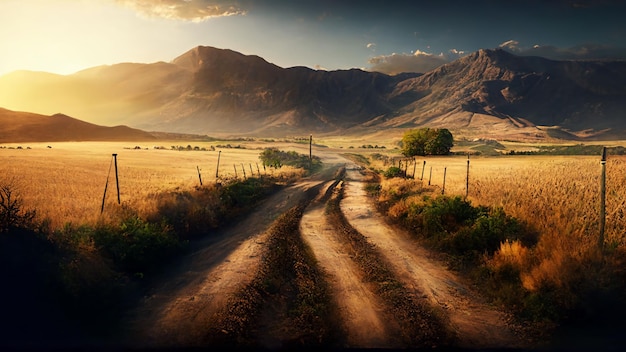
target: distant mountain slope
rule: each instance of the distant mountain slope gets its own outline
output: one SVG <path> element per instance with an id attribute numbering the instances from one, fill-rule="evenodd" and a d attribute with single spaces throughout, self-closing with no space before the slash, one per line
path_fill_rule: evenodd
<path id="1" fill-rule="evenodd" d="M 168 63 L 126 64 L 96 67 L 65 76 L 37 72 L 19 71 L 0 77 L 0 105 L 11 109 L 49 114 L 58 111 L 94 123 L 106 125 L 123 124 L 148 130 L 216 135 L 222 133 L 269 135 L 357 131 L 367 131 L 424 126 L 447 127 L 463 135 L 488 136 L 493 135 L 517 138 L 540 138 L 559 136 L 620 136 L 626 129 L 626 62 L 553 61 L 537 57 L 519 57 L 501 50 L 480 50 L 425 74 L 411 73 L 394 76 L 360 70 L 318 71 L 302 67 L 280 68 L 259 57 L 211 47 L 196 47 Z"/>
<path id="2" fill-rule="evenodd" d="M 440 67 L 419 77 L 407 80 L 398 84 L 392 96 L 413 96 L 413 101 L 399 109 L 400 117 L 391 124 L 442 124 L 451 123 L 457 127 L 470 126 L 474 114 L 494 116 L 519 127 L 527 127 L 536 125 L 559 126 L 573 131 L 610 129 L 623 131 L 626 127 L 626 62 L 553 61 L 538 57 L 519 57 L 502 50 L 480 50 L 449 64 Z"/>
<path id="3" fill-rule="evenodd" d="M 62 114 L 47 116 L 31 113 L 13 111 L 0 108 L 0 143 L 46 142 L 63 141 L 128 141 L 151 140 L 156 138 L 149 133 L 123 126 L 105 127 L 84 122 Z"/>

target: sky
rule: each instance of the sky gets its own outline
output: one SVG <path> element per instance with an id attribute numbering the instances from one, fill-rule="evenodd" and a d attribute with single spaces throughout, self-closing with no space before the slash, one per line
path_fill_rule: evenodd
<path id="1" fill-rule="evenodd" d="M 371 0 L 0 0 L 0 75 L 16 70 L 43 71 L 60 74 L 70 74 L 89 67 L 126 62 L 151 63 L 161 61 L 168 62 L 199 45 L 235 50 L 247 55 L 257 55 L 281 67 L 305 66 L 315 69 L 335 70 L 357 68 L 393 74 L 410 71 L 424 72 L 480 49 L 502 48 L 519 55 L 537 55 L 559 60 L 582 59 L 626 59 L 626 0 L 433 0 L 427 1 Z"/>

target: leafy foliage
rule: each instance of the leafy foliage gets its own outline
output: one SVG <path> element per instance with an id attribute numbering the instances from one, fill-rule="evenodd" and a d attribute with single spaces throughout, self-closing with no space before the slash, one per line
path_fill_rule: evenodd
<path id="1" fill-rule="evenodd" d="M 405 226 L 412 229 L 416 235 L 425 238 L 432 246 L 470 262 L 478 261 L 483 253 L 493 254 L 499 247 L 501 243 L 506 241 L 521 240 L 525 242 L 531 242 L 532 238 L 528 230 L 517 220 L 507 215 L 501 208 L 475 207 L 469 202 L 458 196 L 452 197 L 440 196 L 434 199 L 425 197 L 423 202 L 413 202 L 406 207 L 406 213 L 402 215 L 395 214 L 397 218 L 401 218 Z"/>
<path id="2" fill-rule="evenodd" d="M 122 220 L 118 226 L 108 226 L 104 225 L 96 228 L 94 235 L 95 244 L 102 252 L 124 271 L 133 274 L 143 275 L 143 272 L 150 271 L 162 261 L 169 259 L 182 248 L 182 244 L 169 226 L 164 223 L 157 224 L 147 222 L 136 216 L 131 216 Z"/>
<path id="3" fill-rule="evenodd" d="M 259 158 L 262 162 L 264 166 L 272 167 L 276 169 L 280 168 L 284 165 L 291 166 L 297 168 L 302 168 L 308 170 L 314 170 L 321 166 L 321 159 L 316 156 L 309 157 L 308 155 L 300 154 L 294 151 L 283 151 L 273 147 L 271 148 L 267 148 L 262 152 L 260 154 Z"/>
<path id="4" fill-rule="evenodd" d="M 402 154 L 409 157 L 418 155 L 422 156 L 427 155 L 447 155 L 454 144 L 453 136 L 448 129 L 440 129 L 423 128 L 415 130 L 410 130 L 405 133 L 402 139 Z"/>
<path id="5" fill-rule="evenodd" d="M 384 176 L 387 178 L 402 177 L 406 176 L 405 175 L 404 171 L 400 168 L 395 166 L 391 166 L 393 167 L 389 167 L 384 173 Z"/>

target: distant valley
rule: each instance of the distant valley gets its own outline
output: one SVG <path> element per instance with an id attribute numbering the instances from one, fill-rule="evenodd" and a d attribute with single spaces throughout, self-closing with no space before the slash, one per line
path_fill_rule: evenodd
<path id="1" fill-rule="evenodd" d="M 59 112 L 87 122 L 106 126 L 125 125 L 142 130 L 213 135 L 285 136 L 304 133 L 366 135 L 385 133 L 401 134 L 403 130 L 422 126 L 450 128 L 456 136 L 467 138 L 486 138 L 529 141 L 556 139 L 577 140 L 626 138 L 626 62 L 553 61 L 538 57 L 520 57 L 501 50 L 480 50 L 427 73 L 407 73 L 393 76 L 359 70 L 321 71 L 303 67 L 281 68 L 257 56 L 248 56 L 229 50 L 206 47 L 196 47 L 168 63 L 162 62 L 148 64 L 126 63 L 91 68 L 71 75 L 57 75 L 43 72 L 17 71 L 0 77 L 0 108 L 51 115 Z M 17 118 L 10 121 L 3 117 L 2 135 L 6 136 L 7 122 L 18 128 Z"/>

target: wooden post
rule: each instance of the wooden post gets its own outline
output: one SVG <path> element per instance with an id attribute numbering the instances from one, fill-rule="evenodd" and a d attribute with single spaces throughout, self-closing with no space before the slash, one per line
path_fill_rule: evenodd
<path id="1" fill-rule="evenodd" d="M 604 245 L 605 219 L 605 211 L 606 189 L 606 147 L 603 147 L 602 151 L 601 164 L 601 169 L 600 192 L 600 231 L 598 243 L 600 251 L 603 251 Z"/>
<path id="2" fill-rule="evenodd" d="M 233 166 L 235 174 L 235 178 L 237 178 L 237 173 L 236 164 L 233 164 Z"/>
<path id="3" fill-rule="evenodd" d="M 408 161 L 405 161 L 404 176 L 406 179 L 407 177 L 407 173 Z"/>
<path id="4" fill-rule="evenodd" d="M 467 159 L 467 163 L 466 188 L 465 198 L 467 199 L 469 191 L 469 180 L 470 162 L 470 156 L 468 153 Z"/>
<path id="5" fill-rule="evenodd" d="M 413 161 L 414 165 L 412 178 L 415 179 L 416 167 L 416 161 L 414 157 Z"/>
<path id="6" fill-rule="evenodd" d="M 424 172 L 426 163 L 425 159 L 423 162 L 423 166 L 421 175 L 421 179 L 420 180 L 422 181 L 424 177 Z"/>
<path id="7" fill-rule="evenodd" d="M 245 168 L 243 163 L 241 163 L 242 170 L 244 179 L 246 179 L 246 175 Z"/>
<path id="8" fill-rule="evenodd" d="M 251 177 L 255 176 L 253 174 L 253 170 L 250 162 L 249 165 L 251 176 Z"/>
<path id="9" fill-rule="evenodd" d="M 218 157 L 216 171 L 216 176 L 214 177 L 218 178 L 219 176 L 219 167 L 221 154 L 221 150 L 219 151 L 218 152 Z"/>
<path id="10" fill-rule="evenodd" d="M 117 196 L 118 204 L 120 204 L 121 203 L 120 198 L 119 182 L 118 173 L 117 158 L 117 154 L 112 154 L 112 155 L 114 159 L 115 171 L 116 184 L 117 192 Z"/>
<path id="11" fill-rule="evenodd" d="M 200 166 L 197 166 L 197 170 L 200 184 L 201 186 L 203 185 L 202 181 L 201 174 L 199 167 Z"/>
<path id="12" fill-rule="evenodd" d="M 431 185 L 432 173 L 432 165 L 430 168 L 430 173 L 428 183 L 429 187 Z"/>
<path id="13" fill-rule="evenodd" d="M 447 167 L 444 167 L 443 185 L 442 188 L 442 196 L 445 192 L 445 187 L 446 179 L 446 175 Z"/>
<path id="14" fill-rule="evenodd" d="M 261 176 L 259 166 L 257 162 L 256 165 L 258 176 Z"/>

